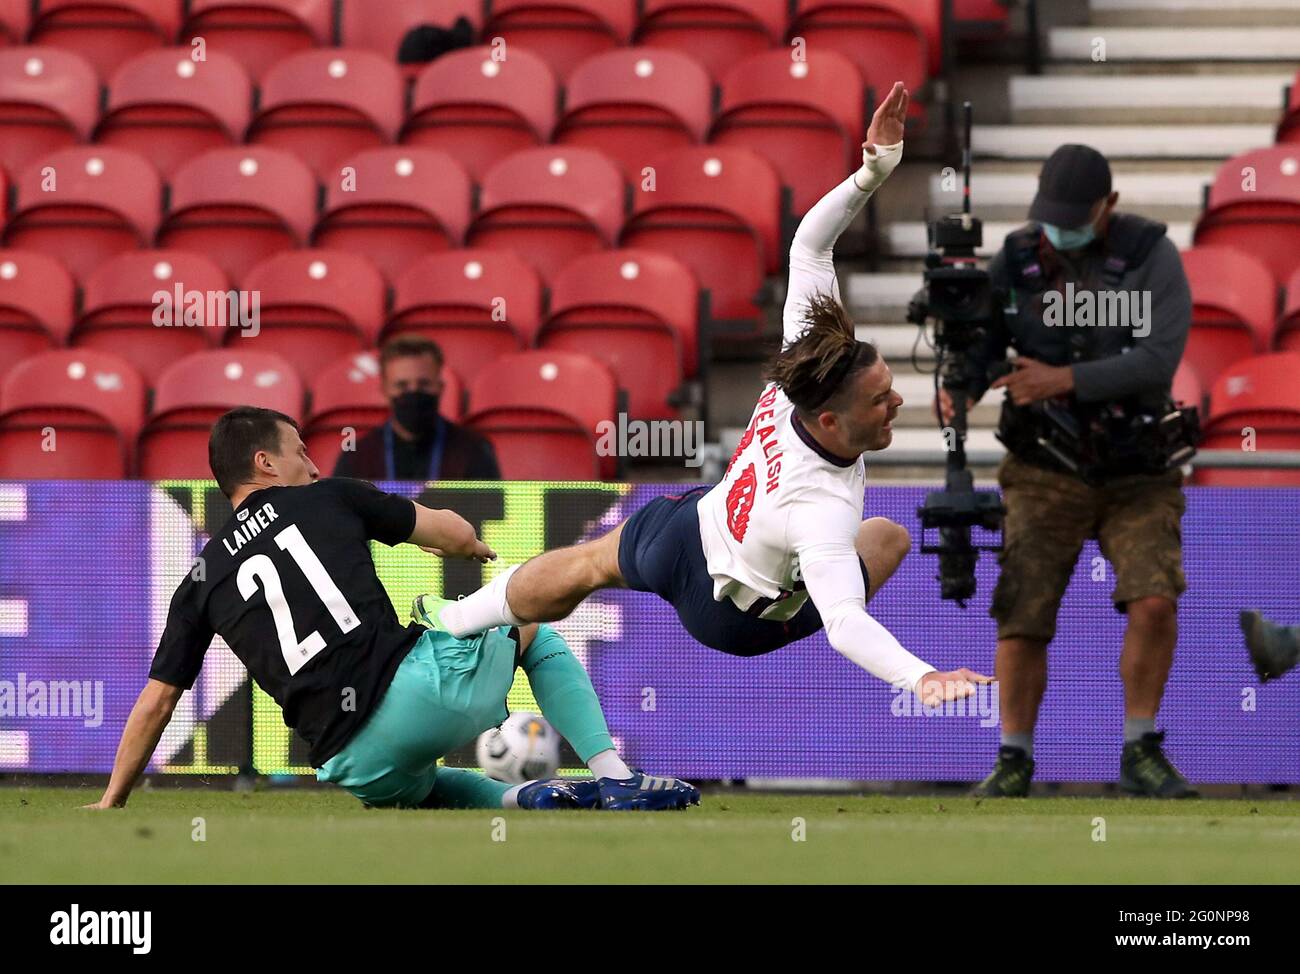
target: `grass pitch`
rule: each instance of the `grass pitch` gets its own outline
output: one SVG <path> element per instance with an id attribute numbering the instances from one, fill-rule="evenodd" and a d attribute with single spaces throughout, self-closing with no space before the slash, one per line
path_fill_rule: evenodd
<path id="1" fill-rule="evenodd" d="M 77 806 L 98 799 L 98 789 L 0 787 L 0 881 L 12 883 L 641 883 L 1294 883 L 1300 855 L 1300 802 L 1235 800 L 1164 803 L 1102 798 L 1039 798 L 978 802 L 963 798 L 746 794 L 729 791 L 706 792 L 703 805 L 683 813 L 629 814 L 366 810 L 345 792 L 332 790 L 271 790 L 248 793 L 194 789 L 137 791 L 126 810 L 84 811 Z M 1098 819 L 1104 819 L 1105 841 L 1098 841 Z M 201 818 L 205 841 L 195 840 Z"/>

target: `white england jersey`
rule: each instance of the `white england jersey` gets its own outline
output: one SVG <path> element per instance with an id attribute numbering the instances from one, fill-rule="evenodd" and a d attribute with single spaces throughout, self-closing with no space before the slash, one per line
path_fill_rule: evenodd
<path id="1" fill-rule="evenodd" d="M 761 396 L 722 481 L 701 498 L 698 507 L 702 545 L 717 600 L 731 599 L 739 608 L 772 620 L 789 620 L 812 598 L 823 620 L 829 640 L 836 649 L 874 675 L 894 685 L 914 689 L 922 676 L 935 669 L 912 655 L 865 611 L 865 589 L 854 542 L 864 516 L 865 464 L 862 455 L 851 461 L 831 456 L 802 427 L 787 396 L 773 384 Z M 804 326 L 800 320 L 810 295 L 818 291 L 840 297 L 832 255 L 835 242 L 901 157 L 901 145 L 877 148 L 877 164 L 858 172 L 870 188 L 863 192 L 852 176 L 833 189 L 805 215 L 791 245 L 789 285 L 783 312 L 784 342 L 796 340 Z"/>

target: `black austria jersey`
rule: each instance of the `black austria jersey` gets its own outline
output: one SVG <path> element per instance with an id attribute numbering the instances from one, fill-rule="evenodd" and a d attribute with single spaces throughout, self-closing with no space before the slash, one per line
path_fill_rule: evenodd
<path id="1" fill-rule="evenodd" d="M 193 685 L 214 634 L 220 634 L 257 682 L 282 709 L 285 723 L 296 730 L 310 746 L 310 762 L 316 768 L 338 752 L 382 697 L 396 669 L 424 630 L 417 625 L 402 626 L 375 570 L 368 539 L 392 545 L 409 540 L 415 524 L 415 504 L 360 480 L 330 477 L 305 486 L 265 488 L 250 494 L 200 553 L 202 572 L 193 569 L 176 590 L 149 676 L 185 690 Z"/>

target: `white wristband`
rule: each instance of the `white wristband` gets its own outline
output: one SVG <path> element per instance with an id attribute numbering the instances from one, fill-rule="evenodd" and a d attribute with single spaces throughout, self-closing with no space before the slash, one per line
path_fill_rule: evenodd
<path id="1" fill-rule="evenodd" d="M 863 165 L 853 176 L 855 186 L 863 192 L 871 193 L 884 182 L 900 162 L 902 157 L 903 141 L 885 146 L 874 145 L 875 155 L 870 154 L 867 148 L 863 149 Z"/>

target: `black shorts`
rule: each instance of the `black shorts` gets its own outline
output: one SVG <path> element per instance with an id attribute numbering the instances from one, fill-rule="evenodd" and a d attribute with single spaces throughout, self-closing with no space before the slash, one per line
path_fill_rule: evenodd
<path id="1" fill-rule="evenodd" d="M 619 563 L 621 572 L 630 589 L 656 594 L 673 605 L 686 631 L 700 643 L 735 656 L 748 657 L 766 654 L 821 630 L 823 622 L 811 599 L 788 621 L 761 619 L 758 615 L 771 601 L 764 599 L 748 612 L 740 610 L 730 599 L 714 600 L 713 593 L 714 582 L 708 571 L 700 537 L 697 504 L 708 488 L 702 488 L 681 496 L 667 496 L 653 499 L 625 521 L 619 543 Z M 866 566 L 859 560 L 865 585 L 870 591 Z"/>

